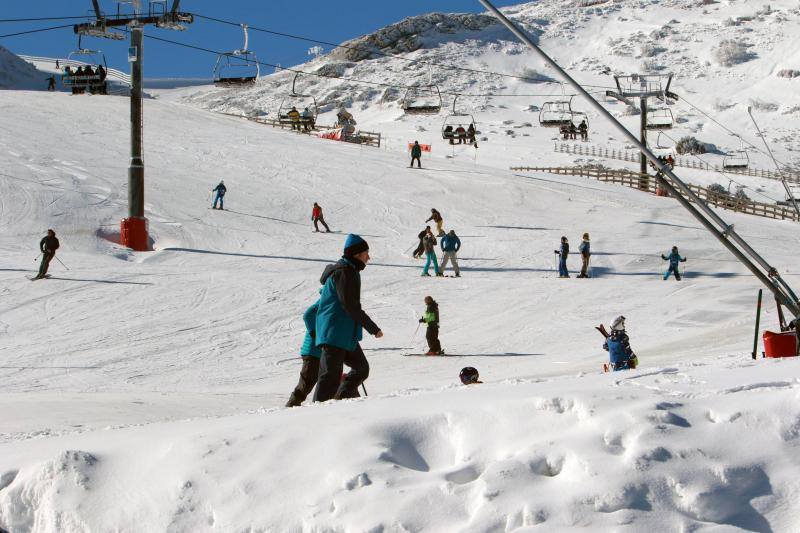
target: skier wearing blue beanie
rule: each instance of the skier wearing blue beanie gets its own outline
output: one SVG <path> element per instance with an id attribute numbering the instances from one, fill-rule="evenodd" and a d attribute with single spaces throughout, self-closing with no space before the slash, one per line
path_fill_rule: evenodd
<path id="1" fill-rule="evenodd" d="M 358 235 L 350 234 L 346 239 L 343 256 L 339 261 L 326 267 L 320 280 L 322 287 L 317 313 L 315 342 L 322 350 L 319 376 L 313 401 L 359 397 L 358 388 L 369 375 L 369 364 L 359 344 L 362 339 L 362 327 L 377 338 L 383 337 L 382 331 L 362 309 L 360 299 L 360 273 L 369 261 L 369 247 L 366 241 Z M 351 369 L 342 382 L 340 378 L 344 363 Z"/>

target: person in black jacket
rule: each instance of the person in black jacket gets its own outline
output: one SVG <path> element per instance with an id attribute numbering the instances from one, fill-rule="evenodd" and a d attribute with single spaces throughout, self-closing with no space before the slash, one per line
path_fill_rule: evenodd
<path id="1" fill-rule="evenodd" d="M 429 356 L 442 355 L 441 345 L 438 337 L 439 329 L 439 312 L 438 303 L 430 296 L 426 296 L 424 301 L 426 305 L 426 310 L 422 318 L 418 322 L 427 324 L 426 339 L 428 343 L 429 351 L 425 355 Z"/>
<path id="2" fill-rule="evenodd" d="M 227 190 L 224 184 L 224 180 L 221 180 L 219 184 L 212 190 L 212 192 L 217 192 L 211 209 L 217 209 L 217 203 L 219 203 L 219 209 L 222 210 L 224 209 L 224 197 Z"/>
<path id="3" fill-rule="evenodd" d="M 417 259 L 421 258 L 424 251 L 424 243 L 423 241 L 425 236 L 430 229 L 430 226 L 425 226 L 427 227 L 418 234 L 419 243 L 417 247 L 413 253 L 413 257 Z"/>
<path id="4" fill-rule="evenodd" d="M 559 278 L 570 278 L 566 263 L 569 253 L 569 246 L 568 242 L 567 237 L 563 236 L 561 238 L 561 245 L 559 250 L 555 250 L 555 252 L 559 257 L 558 267 L 559 271 Z"/>
<path id="5" fill-rule="evenodd" d="M 415 141 L 411 149 L 411 162 L 410 167 L 412 167 L 415 160 L 417 161 L 418 168 L 421 168 L 421 159 L 422 149 L 418 141 Z"/>
<path id="6" fill-rule="evenodd" d="M 54 256 L 55 258 L 56 251 L 59 247 L 59 242 L 55 235 L 54 229 L 47 229 L 47 236 L 41 239 L 39 246 L 42 253 L 42 259 L 38 275 L 33 279 L 40 279 L 46 276 L 50 262 Z"/>

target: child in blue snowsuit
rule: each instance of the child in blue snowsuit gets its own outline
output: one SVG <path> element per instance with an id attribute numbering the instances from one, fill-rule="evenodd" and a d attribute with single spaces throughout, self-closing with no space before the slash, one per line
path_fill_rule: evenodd
<path id="1" fill-rule="evenodd" d="M 680 262 L 685 262 L 686 258 L 681 257 L 678 252 L 678 248 L 674 245 L 669 256 L 661 256 L 663 260 L 669 260 L 669 268 L 665 273 L 663 279 L 667 280 L 670 274 L 670 273 L 674 273 L 676 280 L 681 281 L 681 275 L 679 271 L 678 264 Z"/>
<path id="2" fill-rule="evenodd" d="M 319 301 L 317 301 L 306 310 L 303 316 L 306 329 L 305 337 L 300 352 L 302 360 L 302 364 L 299 381 L 291 395 L 286 407 L 300 406 L 313 389 L 317 382 L 319 373 L 321 350 L 315 343 L 315 335 L 316 321 Z"/>
<path id="3" fill-rule="evenodd" d="M 625 330 L 625 317 L 619 316 L 613 322 L 611 328 L 612 330 L 603 346 L 604 350 L 609 351 L 609 366 L 611 370 L 616 371 L 636 368 L 638 361 L 630 346 L 628 336 Z"/>
<path id="4" fill-rule="evenodd" d="M 219 209 L 223 210 L 224 208 L 223 204 L 224 200 L 224 197 L 226 193 L 226 188 L 224 184 L 224 179 L 211 191 L 216 193 L 212 208 L 217 210 L 217 202 L 220 206 Z"/>

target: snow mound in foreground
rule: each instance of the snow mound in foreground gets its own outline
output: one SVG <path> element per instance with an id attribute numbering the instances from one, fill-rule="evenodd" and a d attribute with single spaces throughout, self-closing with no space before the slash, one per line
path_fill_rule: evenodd
<path id="1" fill-rule="evenodd" d="M 800 380 L 783 376 L 797 374 L 798 360 L 750 362 L 723 356 L 674 367 L 538 381 L 523 380 L 421 393 L 411 390 L 381 397 L 242 415 L 210 421 L 194 421 L 119 431 L 89 445 L 82 436 L 71 440 L 91 452 L 60 451 L 52 462 L 23 468 L 0 494 L 0 522 L 16 531 L 64 530 L 297 531 L 515 531 L 538 525 L 546 530 L 660 531 L 788 531 L 798 518 L 794 502 L 800 492 L 800 468 L 794 459 L 800 439 Z M 59 442 L 35 442 L 40 446 L 57 447 Z"/>

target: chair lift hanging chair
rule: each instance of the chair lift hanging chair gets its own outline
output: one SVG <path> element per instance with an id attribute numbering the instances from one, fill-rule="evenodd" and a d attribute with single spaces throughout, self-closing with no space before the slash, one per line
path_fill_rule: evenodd
<path id="1" fill-rule="evenodd" d="M 739 150 L 734 150 L 730 151 L 724 156 L 723 163 L 723 169 L 744 169 L 748 168 L 750 162 L 749 159 L 749 155 L 747 151 L 744 147 L 744 142 L 740 137 L 741 146 Z"/>
<path id="2" fill-rule="evenodd" d="M 72 87 L 73 91 L 77 90 L 81 93 L 88 88 L 92 94 L 97 90 L 102 94 L 106 94 L 106 79 L 108 68 L 106 58 L 103 52 L 99 50 L 82 49 L 82 35 L 79 35 L 78 42 L 78 49 L 69 53 L 67 59 L 62 68 L 62 81 L 63 85 Z M 88 76 L 84 74 L 76 77 L 76 72 L 79 67 L 85 68 L 90 66 L 93 74 Z M 101 65 L 106 74 L 98 74 L 98 70 Z"/>
<path id="3" fill-rule="evenodd" d="M 242 49 L 234 50 L 230 52 L 218 55 L 214 68 L 213 75 L 214 84 L 218 86 L 229 87 L 242 86 L 255 83 L 260 74 L 260 66 L 255 52 L 248 50 L 248 45 L 249 41 L 247 24 L 241 24 L 244 36 L 244 44 Z"/>
<path id="4" fill-rule="evenodd" d="M 285 124 L 290 125 L 294 122 L 288 113 L 294 108 L 300 113 L 303 113 L 305 109 L 308 109 L 310 117 L 306 122 L 310 124 L 311 129 L 314 129 L 318 114 L 318 110 L 316 98 L 312 95 L 298 93 L 296 90 L 296 82 L 301 72 L 297 72 L 293 79 L 291 93 L 285 95 L 281 102 L 278 112 L 278 120 L 280 124 Z"/>
<path id="5" fill-rule="evenodd" d="M 469 113 L 461 112 L 457 111 L 456 106 L 458 95 L 455 95 L 453 102 L 452 112 L 446 116 L 442 126 L 442 136 L 443 140 L 448 140 L 452 141 L 456 139 L 460 139 L 465 140 L 469 143 L 474 141 L 474 133 L 477 133 L 475 121 L 473 115 Z M 464 129 L 464 134 L 460 136 L 456 132 L 459 127 Z M 467 135 L 471 128 L 473 132 L 473 138 Z"/>
<path id="6" fill-rule="evenodd" d="M 430 115 L 437 114 L 441 111 L 442 105 L 442 99 L 440 91 L 437 85 L 433 84 L 432 79 L 432 71 L 429 66 L 429 79 L 427 85 L 415 85 L 408 87 L 402 101 L 402 106 L 405 114 L 423 114 Z"/>
<path id="7" fill-rule="evenodd" d="M 571 108 L 571 103 L 572 97 L 568 100 L 552 101 L 544 102 L 540 111 L 539 118 L 540 127 L 559 127 L 569 125 L 572 121 L 574 113 Z"/>
<path id="8" fill-rule="evenodd" d="M 659 130 L 672 129 L 674 122 L 674 118 L 671 109 L 665 107 L 648 110 L 647 115 L 646 129 L 651 130 Z"/>
<path id="9" fill-rule="evenodd" d="M 657 156 L 661 156 L 666 157 L 672 155 L 674 158 L 675 152 L 675 147 L 669 145 L 666 141 L 666 136 L 663 132 L 659 131 L 656 142 L 655 146 L 651 145 L 650 148 L 653 153 Z"/>

